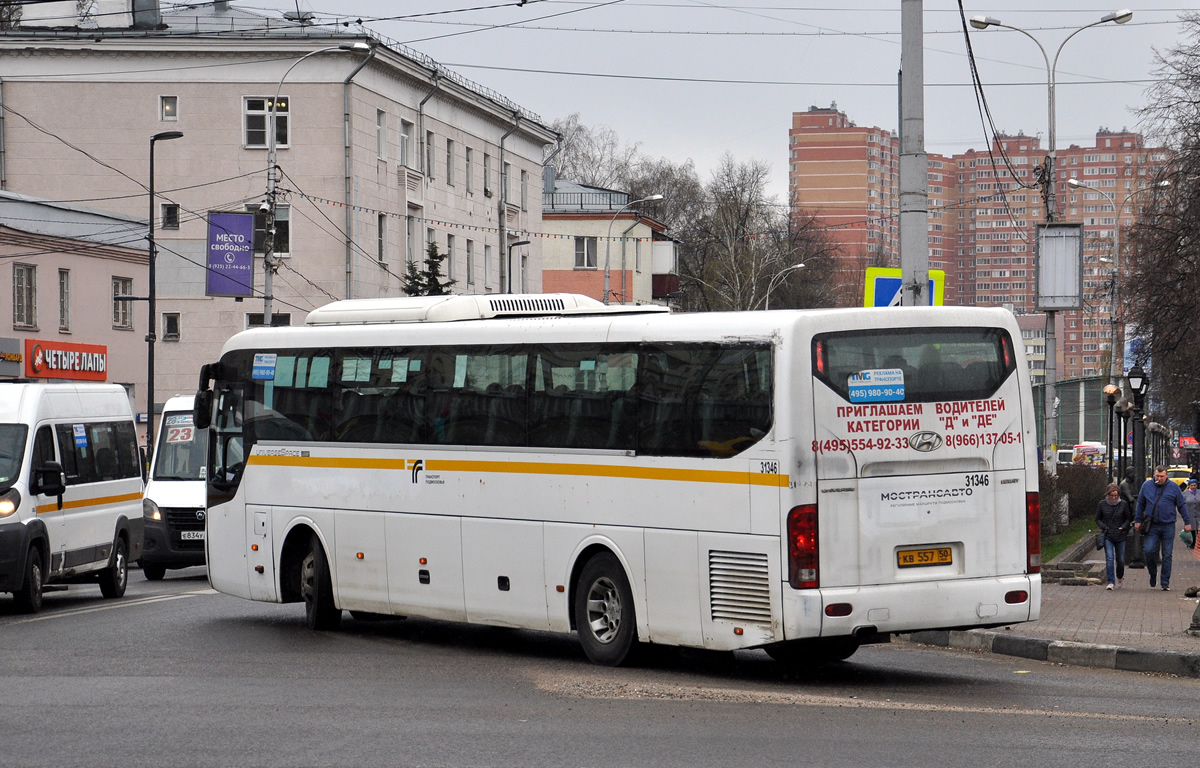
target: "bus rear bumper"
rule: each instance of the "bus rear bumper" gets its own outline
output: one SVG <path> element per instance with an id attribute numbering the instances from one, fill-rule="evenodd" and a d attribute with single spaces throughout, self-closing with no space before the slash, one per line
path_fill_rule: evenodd
<path id="1" fill-rule="evenodd" d="M 992 578 L 953 580 L 797 591 L 784 584 L 784 634 L 786 639 L 856 635 L 865 636 L 875 633 L 902 633 L 938 629 L 965 629 L 1000 626 L 1036 620 L 1040 615 L 1041 575 L 1021 575 Z"/>

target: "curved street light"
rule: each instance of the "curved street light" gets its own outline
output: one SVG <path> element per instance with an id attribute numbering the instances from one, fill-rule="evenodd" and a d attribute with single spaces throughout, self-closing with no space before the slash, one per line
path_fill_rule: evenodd
<path id="1" fill-rule="evenodd" d="M 334 51 L 346 51 L 371 54 L 374 49 L 369 43 L 357 41 L 318 49 L 300 56 L 285 70 L 278 83 L 275 95 L 267 106 L 267 183 L 263 245 L 264 255 L 264 325 L 268 327 L 272 326 L 273 294 L 273 275 L 276 267 L 273 256 L 276 204 L 277 105 L 284 81 L 290 72 L 303 61 L 313 56 Z"/>
<path id="2" fill-rule="evenodd" d="M 154 432 L 154 407 L 155 345 L 157 328 L 156 309 L 156 248 L 154 235 L 155 225 L 155 180 L 154 159 L 156 142 L 183 138 L 183 132 L 176 130 L 155 133 L 150 137 L 149 150 L 149 178 L 148 287 L 147 299 L 148 307 L 147 359 L 146 420 L 146 450 L 147 460 L 153 456 Z"/>
<path id="3" fill-rule="evenodd" d="M 656 201 L 664 199 L 664 195 L 660 194 L 652 194 L 652 195 L 636 200 L 627 203 L 619 209 L 610 222 L 607 233 L 605 244 L 605 261 L 603 287 L 603 304 L 609 305 L 610 287 L 610 259 L 612 226 L 620 215 L 628 208 L 639 203 Z"/>
<path id="4" fill-rule="evenodd" d="M 1081 182 L 1075 178 L 1071 178 L 1066 182 L 1070 188 L 1091 190 L 1105 197 L 1114 208 L 1115 216 L 1115 224 L 1113 234 L 1112 266 L 1113 274 L 1112 304 L 1110 318 L 1110 385 L 1118 385 L 1121 374 L 1116 353 L 1118 339 L 1117 326 L 1117 318 L 1119 307 L 1118 295 L 1120 272 L 1120 219 L 1126 205 L 1135 195 L 1147 190 L 1170 187 L 1170 180 L 1163 180 L 1153 185 L 1133 190 L 1123 198 L 1119 208 L 1113 195 L 1101 189 Z"/>
<path id="5" fill-rule="evenodd" d="M 1058 47 L 1052 63 L 1043 45 L 1026 30 L 1003 23 L 994 17 L 976 16 L 970 19 L 971 27 L 981 30 L 997 27 L 1019 32 L 1034 42 L 1042 53 L 1047 72 L 1048 146 L 1045 177 L 1048 181 L 1045 194 L 1046 222 L 1053 222 L 1055 218 L 1055 170 L 1056 148 L 1055 97 L 1055 75 L 1058 59 L 1067 42 L 1083 30 L 1106 23 L 1124 24 L 1133 18 L 1133 12 L 1127 8 L 1104 15 L 1100 20 L 1083 26 L 1070 33 Z M 1056 376 L 1055 311 L 1049 308 L 1046 313 L 1046 357 L 1043 412 L 1045 422 L 1044 437 L 1048 443 L 1057 443 L 1058 418 L 1054 404 L 1057 399 L 1056 388 Z M 1053 456 L 1054 452 L 1048 452 L 1047 456 Z"/>
<path id="6" fill-rule="evenodd" d="M 773 277 L 769 283 L 764 298 L 764 310 L 769 310 L 769 299 L 772 291 L 784 276 L 795 270 L 801 269 L 805 267 L 805 263 L 798 263 L 787 267 L 782 270 Z"/>

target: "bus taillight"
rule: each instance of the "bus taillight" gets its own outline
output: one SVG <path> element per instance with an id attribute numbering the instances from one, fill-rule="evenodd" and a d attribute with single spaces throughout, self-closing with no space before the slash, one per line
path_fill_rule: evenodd
<path id="1" fill-rule="evenodd" d="M 818 373 L 823 374 L 826 372 L 824 341 L 817 341 L 815 345 L 815 365 Z"/>
<path id="2" fill-rule="evenodd" d="M 819 587 L 819 558 L 817 504 L 796 506 L 789 513 L 787 519 L 787 531 L 789 575 L 789 584 L 796 589 L 810 589 Z"/>
<path id="3" fill-rule="evenodd" d="M 1040 573 L 1041 559 L 1041 546 L 1040 501 L 1038 492 L 1026 493 L 1027 562 L 1027 573 Z"/>

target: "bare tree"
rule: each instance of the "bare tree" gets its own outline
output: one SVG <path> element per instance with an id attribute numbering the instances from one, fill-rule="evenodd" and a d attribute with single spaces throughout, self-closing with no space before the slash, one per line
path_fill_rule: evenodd
<path id="1" fill-rule="evenodd" d="M 772 306 L 829 306 L 830 298 L 827 288 L 835 266 L 832 251 L 810 218 L 798 224 L 776 200 L 765 192 L 770 173 L 765 163 L 754 161 L 739 163 L 726 153 L 705 189 L 706 203 L 702 216 L 683 233 L 683 256 L 680 266 L 684 308 L 695 310 L 748 310 L 765 308 L 773 296 Z M 790 269 L 803 262 L 803 269 Z"/>
<path id="2" fill-rule="evenodd" d="M 1200 392 L 1200 273 L 1200 13 L 1189 13 L 1182 16 L 1184 42 L 1164 52 L 1157 52 L 1156 83 L 1148 90 L 1148 102 L 1139 113 L 1159 142 L 1170 149 L 1169 156 L 1156 185 L 1133 198 L 1141 210 L 1121 255 L 1125 276 L 1121 284 L 1122 318 L 1127 328 L 1136 327 L 1141 345 L 1136 357 L 1125 364 L 1152 362 L 1152 395 L 1168 409 L 1164 419 L 1191 426 Z"/>
<path id="3" fill-rule="evenodd" d="M 15 29 L 18 25 L 22 15 L 22 4 L 14 1 L 8 1 L 6 2 L 0 2 L 0 30 Z"/>
<path id="4" fill-rule="evenodd" d="M 565 118 L 556 120 L 550 125 L 561 137 L 561 150 L 555 157 L 553 162 L 558 176 L 581 184 L 615 190 L 629 175 L 638 155 L 638 145 L 622 144 L 616 132 L 607 126 L 590 127 L 581 123 L 579 113 L 574 113 Z"/>

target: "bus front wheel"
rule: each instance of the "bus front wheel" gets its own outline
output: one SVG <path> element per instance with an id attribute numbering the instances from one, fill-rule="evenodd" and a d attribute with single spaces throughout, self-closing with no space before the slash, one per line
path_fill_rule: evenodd
<path id="1" fill-rule="evenodd" d="M 314 630 L 336 630 L 340 625 L 342 611 L 334 606 L 331 581 L 326 557 L 320 540 L 314 535 L 311 540 L 309 551 L 302 562 L 300 573 L 300 591 L 305 604 L 307 626 Z"/>
<path id="2" fill-rule="evenodd" d="M 42 565 L 40 551 L 36 546 L 30 548 L 27 556 L 25 577 L 22 587 L 14 593 L 14 597 L 17 609 L 23 613 L 35 613 L 40 610 L 42 605 L 43 585 Z"/>
<path id="3" fill-rule="evenodd" d="M 574 606 L 576 625 L 584 652 L 593 663 L 606 666 L 618 666 L 630 662 L 637 645 L 637 628 L 632 593 L 623 569 L 618 559 L 609 552 L 592 558 L 581 572 L 577 586 Z"/>

